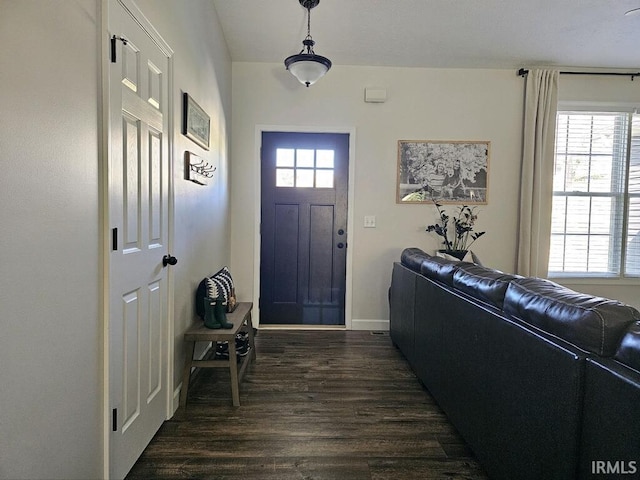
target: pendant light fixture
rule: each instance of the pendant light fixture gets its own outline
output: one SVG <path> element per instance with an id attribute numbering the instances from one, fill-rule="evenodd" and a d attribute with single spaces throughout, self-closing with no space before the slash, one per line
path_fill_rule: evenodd
<path id="1" fill-rule="evenodd" d="M 325 75 L 332 65 L 331 61 L 325 57 L 314 53 L 313 47 L 315 43 L 312 38 L 310 32 L 310 10 L 318 5 L 320 0 L 299 0 L 300 4 L 307 9 L 307 35 L 303 42 L 303 48 L 299 54 L 287 57 L 284 62 L 286 69 L 290 71 L 300 82 L 308 87 Z"/>

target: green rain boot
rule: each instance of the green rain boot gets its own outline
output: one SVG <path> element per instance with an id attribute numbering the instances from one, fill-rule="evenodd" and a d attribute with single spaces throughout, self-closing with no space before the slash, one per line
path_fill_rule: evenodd
<path id="1" fill-rule="evenodd" d="M 204 310 L 205 312 L 204 323 L 207 328 L 214 329 L 219 329 L 223 326 L 217 321 L 215 309 L 216 301 L 206 296 L 203 301 L 204 301 Z"/>
<path id="2" fill-rule="evenodd" d="M 233 323 L 227 322 L 226 315 L 227 305 L 223 302 L 223 298 L 217 298 L 213 306 L 215 318 L 216 322 L 221 326 L 217 328 L 229 329 L 233 329 Z"/>

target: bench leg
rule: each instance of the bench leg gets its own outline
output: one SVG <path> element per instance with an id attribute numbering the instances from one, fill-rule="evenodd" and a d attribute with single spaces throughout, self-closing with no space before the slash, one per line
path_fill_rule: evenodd
<path id="1" fill-rule="evenodd" d="M 255 362 L 256 360 L 256 352 L 254 338 L 254 333 L 252 323 L 251 311 L 250 310 L 247 316 L 247 326 L 249 342 L 251 349 L 250 356 L 251 354 L 251 361 Z"/>
<path id="2" fill-rule="evenodd" d="M 182 386 L 181 390 L 180 395 L 179 405 L 183 407 L 186 406 L 192 364 L 193 356 L 195 349 L 195 342 L 191 341 L 192 342 L 186 342 L 185 349 L 185 357 L 183 371 L 182 382 Z"/>
<path id="3" fill-rule="evenodd" d="M 232 395 L 233 406 L 240 407 L 239 390 L 239 386 L 238 371 L 236 351 L 235 339 L 231 339 L 228 344 L 229 346 L 229 357 L 230 379 Z"/>

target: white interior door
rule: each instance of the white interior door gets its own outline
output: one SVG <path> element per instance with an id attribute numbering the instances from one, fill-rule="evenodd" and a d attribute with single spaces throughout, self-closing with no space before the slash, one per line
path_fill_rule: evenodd
<path id="1" fill-rule="evenodd" d="M 113 417 L 109 448 L 110 478 L 123 478 L 166 418 L 167 407 L 168 329 L 168 267 L 163 266 L 163 256 L 168 254 L 169 157 L 167 140 L 168 124 L 168 59 L 119 1 L 111 0 L 109 7 L 109 28 L 111 36 L 115 35 L 115 63 L 110 63 L 110 113 L 109 220 L 112 238 L 109 266 L 109 399 Z"/>

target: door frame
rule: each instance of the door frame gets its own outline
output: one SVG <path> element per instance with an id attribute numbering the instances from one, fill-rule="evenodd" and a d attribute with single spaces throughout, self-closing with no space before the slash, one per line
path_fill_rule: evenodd
<path id="1" fill-rule="evenodd" d="M 100 306 L 102 329 L 102 398 L 103 478 L 109 478 L 110 470 L 110 438 L 111 430 L 109 352 L 110 326 L 109 298 L 111 235 L 109 208 L 109 180 L 111 159 L 110 92 L 110 77 L 111 61 L 109 21 L 109 1 L 101 1 L 100 16 L 99 42 L 100 56 L 100 84 L 99 91 L 101 96 L 98 100 L 100 116 L 98 120 L 100 136 L 99 141 L 99 196 L 100 200 L 99 223 L 101 290 Z M 167 102 L 168 130 L 165 137 L 167 142 L 168 180 L 168 251 L 173 251 L 174 239 L 174 98 L 173 90 L 174 80 L 174 51 L 158 32 L 133 0 L 116 0 L 133 18 L 164 54 L 167 58 L 167 73 L 166 77 L 168 94 Z M 175 410 L 174 403 L 173 375 L 174 371 L 174 277 L 173 268 L 167 271 L 167 329 L 164 348 L 167 356 L 166 389 L 166 419 L 171 418 Z"/>
<path id="2" fill-rule="evenodd" d="M 255 130 L 254 175 L 254 183 L 256 192 L 254 209 L 255 213 L 254 226 L 254 274 L 253 299 L 254 305 L 259 305 L 260 287 L 260 276 L 261 260 L 260 256 L 261 244 L 261 178 L 262 170 L 261 160 L 262 132 L 316 133 L 339 134 L 349 134 L 349 152 L 348 156 L 349 168 L 347 202 L 347 245 L 353 245 L 352 237 L 354 230 L 354 198 L 356 129 L 352 127 L 347 127 L 267 125 L 257 125 Z M 345 325 L 332 327 L 314 326 L 307 326 L 293 327 L 289 324 L 287 328 L 312 329 L 322 329 L 331 328 L 352 330 L 352 274 L 353 256 L 352 249 L 347 246 L 346 258 L 345 293 Z M 254 327 L 260 326 L 259 307 L 255 313 Z"/>

